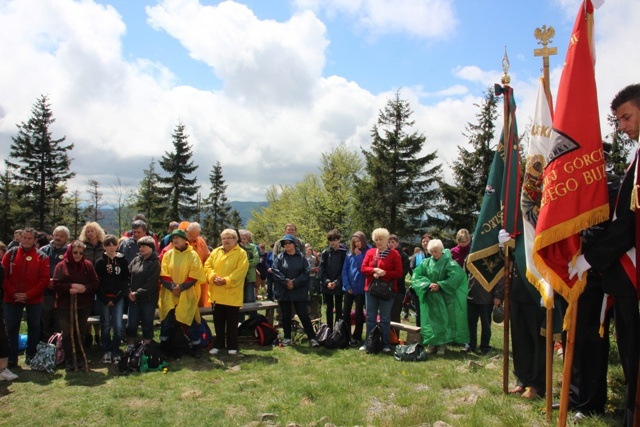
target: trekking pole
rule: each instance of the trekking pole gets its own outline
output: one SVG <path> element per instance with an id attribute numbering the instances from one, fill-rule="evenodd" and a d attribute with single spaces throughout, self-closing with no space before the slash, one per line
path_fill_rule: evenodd
<path id="1" fill-rule="evenodd" d="M 71 295 L 70 312 L 70 334 L 72 353 L 73 364 L 74 372 L 77 371 L 76 349 L 75 345 L 74 330 L 74 307 L 73 303 L 75 299 L 75 295 L 73 294 Z"/>
<path id="2" fill-rule="evenodd" d="M 72 297 L 72 301 L 74 316 L 75 325 L 78 336 L 78 342 L 85 368 L 85 372 L 89 371 L 88 363 L 85 352 L 83 346 L 83 342 L 79 325 L 77 306 L 77 296 L 75 293 Z"/>

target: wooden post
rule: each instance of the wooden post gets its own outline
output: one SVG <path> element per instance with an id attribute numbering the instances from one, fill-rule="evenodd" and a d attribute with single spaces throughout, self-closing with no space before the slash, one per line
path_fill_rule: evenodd
<path id="1" fill-rule="evenodd" d="M 553 356 L 554 347 L 553 336 L 553 314 L 552 309 L 547 309 L 546 318 L 546 363 L 545 382 L 546 416 L 548 423 L 552 418 L 552 406 Z M 534 32 L 534 36 L 543 47 L 534 50 L 534 56 L 541 56 L 543 59 L 544 90 L 550 106 L 552 106 L 549 77 L 549 56 L 557 54 L 557 47 L 547 47 L 556 33 L 552 26 L 548 28 L 544 24 L 541 28 L 537 28 Z"/>

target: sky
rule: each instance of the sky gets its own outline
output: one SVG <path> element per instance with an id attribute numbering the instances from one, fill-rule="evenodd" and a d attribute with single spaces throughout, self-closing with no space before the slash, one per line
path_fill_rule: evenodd
<path id="1" fill-rule="evenodd" d="M 183 123 L 193 149 L 202 196 L 210 192 L 209 173 L 218 160 L 222 165 L 229 201 L 263 201 L 268 187 L 295 184 L 307 173 L 318 173 L 322 155 L 342 144 L 353 150 L 370 149 L 372 128 L 380 111 L 397 92 L 411 104 L 415 126 L 408 130 L 426 135 L 424 154 L 437 151 L 446 179 L 451 179 L 450 163 L 457 157 L 457 147 L 469 144 L 464 136 L 466 124 L 475 122 L 486 89 L 500 81 L 505 48 L 510 62 L 509 74 L 518 105 L 517 118 L 521 132 L 531 120 L 543 61 L 532 54 L 539 46 L 532 33 L 541 25 L 553 26 L 558 54 L 550 58 L 551 90 L 555 96 L 569 39 L 582 0 L 305 0 L 206 1 L 202 0 L 0 0 L 0 156 L 5 160 L 18 124 L 28 121 L 33 105 L 41 95 L 47 95 L 56 121 L 51 128 L 54 138 L 66 137 L 73 144 L 71 169 L 77 173 L 68 188 L 85 192 L 88 178 L 98 180 L 107 201 L 117 180 L 135 190 L 153 158 L 157 160 L 173 149 L 171 135 L 178 124 Z M 639 0 L 608 0 L 595 12 L 596 78 L 603 135 L 610 132 L 606 119 L 612 97 L 625 85 L 640 81 Z"/>

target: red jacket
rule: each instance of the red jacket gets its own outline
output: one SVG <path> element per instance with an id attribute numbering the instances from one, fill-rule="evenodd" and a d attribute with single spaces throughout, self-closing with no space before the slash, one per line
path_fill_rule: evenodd
<path id="1" fill-rule="evenodd" d="M 4 298 L 3 300 L 8 303 L 16 303 L 14 297 L 15 293 L 25 293 L 27 298 L 26 304 L 35 304 L 42 303 L 44 299 L 44 290 L 49 284 L 49 259 L 46 254 L 39 250 L 34 246 L 28 250 L 24 250 L 21 245 L 6 252 L 2 260 L 5 271 L 5 277 L 3 282 Z"/>
<path id="2" fill-rule="evenodd" d="M 387 256 L 383 259 L 378 259 L 377 267 L 385 271 L 386 274 L 381 278 L 386 281 L 393 280 L 394 293 L 398 291 L 396 280 L 401 277 L 403 273 L 402 260 L 399 254 L 396 250 L 390 250 Z M 365 292 L 368 292 L 369 286 L 373 279 L 373 271 L 376 257 L 379 253 L 375 246 L 374 248 L 367 250 L 361 267 L 361 271 L 365 276 Z"/>

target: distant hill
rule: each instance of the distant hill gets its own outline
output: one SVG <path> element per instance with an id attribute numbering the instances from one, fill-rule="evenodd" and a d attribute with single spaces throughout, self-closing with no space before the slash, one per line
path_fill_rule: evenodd
<path id="1" fill-rule="evenodd" d="M 247 221 L 251 218 L 253 210 L 257 210 L 262 207 L 266 207 L 268 204 L 266 201 L 262 202 L 254 202 L 233 201 L 229 202 L 232 208 L 238 211 L 242 220 L 243 226 L 246 226 Z M 117 232 L 117 225 L 115 213 L 113 209 L 106 207 L 100 210 L 105 214 L 105 219 L 98 221 L 108 234 Z M 160 231 L 164 233 L 164 230 Z"/>

